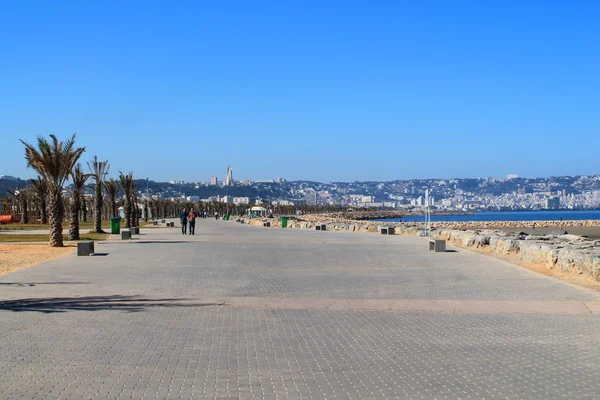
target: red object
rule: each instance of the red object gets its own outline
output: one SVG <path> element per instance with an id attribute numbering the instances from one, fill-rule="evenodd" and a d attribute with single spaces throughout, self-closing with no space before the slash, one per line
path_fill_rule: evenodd
<path id="1" fill-rule="evenodd" d="M 0 215 L 0 224 L 10 224 L 13 222 L 13 218 L 12 215 Z"/>

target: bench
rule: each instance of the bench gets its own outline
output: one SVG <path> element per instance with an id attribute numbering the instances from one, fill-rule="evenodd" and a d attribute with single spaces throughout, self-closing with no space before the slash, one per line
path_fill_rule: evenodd
<path id="1" fill-rule="evenodd" d="M 433 250 L 436 252 L 446 252 L 446 242 L 445 240 L 435 239 L 430 239 L 429 242 L 429 250 Z"/>
<path id="2" fill-rule="evenodd" d="M 121 240 L 127 240 L 131 239 L 131 231 L 127 230 L 121 230 Z"/>
<path id="3" fill-rule="evenodd" d="M 92 241 L 81 241 L 77 243 L 77 256 L 89 256 L 95 252 L 94 249 L 94 242 Z"/>

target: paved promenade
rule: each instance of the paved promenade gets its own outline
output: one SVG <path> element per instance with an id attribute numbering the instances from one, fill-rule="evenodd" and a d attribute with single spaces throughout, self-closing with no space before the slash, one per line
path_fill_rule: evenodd
<path id="1" fill-rule="evenodd" d="M 429 252 L 424 238 L 252 227 L 224 221 L 198 220 L 195 236 L 182 236 L 179 229 L 148 229 L 130 242 L 114 241 L 96 244 L 96 257 L 68 256 L 0 278 L 0 399 L 409 399 L 556 399 L 600 399 L 600 295 L 498 260 L 459 249 L 445 253 Z"/>

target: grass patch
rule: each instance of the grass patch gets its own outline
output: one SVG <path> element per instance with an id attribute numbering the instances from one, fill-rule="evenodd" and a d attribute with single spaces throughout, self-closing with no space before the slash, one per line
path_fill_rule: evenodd
<path id="1" fill-rule="evenodd" d="M 0 234 L 0 243 L 28 242 L 49 242 L 49 234 Z M 101 234 L 90 232 L 92 233 L 80 233 L 80 240 L 85 240 L 102 241 L 108 239 L 109 234 Z M 68 241 L 68 235 L 64 233 L 63 238 L 64 241 Z"/>

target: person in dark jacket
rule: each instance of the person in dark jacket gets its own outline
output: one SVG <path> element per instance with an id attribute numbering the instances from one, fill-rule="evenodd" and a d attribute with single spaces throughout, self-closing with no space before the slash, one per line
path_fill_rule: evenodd
<path id="1" fill-rule="evenodd" d="M 181 213 L 180 216 L 180 220 L 181 224 L 182 234 L 185 235 L 187 230 L 188 217 L 188 213 L 186 209 L 184 208 Z"/>

